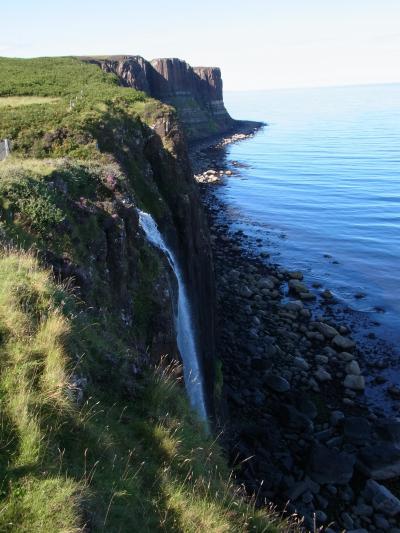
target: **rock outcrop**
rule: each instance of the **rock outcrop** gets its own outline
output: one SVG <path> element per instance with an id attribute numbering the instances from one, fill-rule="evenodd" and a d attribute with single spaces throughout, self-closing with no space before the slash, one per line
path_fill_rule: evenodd
<path id="1" fill-rule="evenodd" d="M 192 67 L 184 61 L 176 58 L 169 58 L 155 59 L 150 62 L 139 56 L 111 56 L 103 58 L 88 57 L 83 59 L 100 66 L 104 71 L 114 73 L 119 79 L 122 85 L 146 92 L 151 96 L 175 107 L 184 126 L 189 140 L 197 140 L 232 130 L 238 122 L 230 117 L 224 105 L 223 98 L 223 86 L 220 69 L 213 67 Z"/>

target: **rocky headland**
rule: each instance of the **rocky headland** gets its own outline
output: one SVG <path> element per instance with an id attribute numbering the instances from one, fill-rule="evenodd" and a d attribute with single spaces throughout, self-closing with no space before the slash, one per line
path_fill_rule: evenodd
<path id="1" fill-rule="evenodd" d="M 241 128 L 242 122 L 231 118 L 225 107 L 223 99 L 223 86 L 220 68 L 214 67 L 193 67 L 178 58 L 160 58 L 149 61 L 140 56 L 108 56 L 106 57 L 86 57 L 82 59 L 93 64 L 97 65 L 105 71 L 116 75 L 120 81 L 121 85 L 142 91 L 154 98 L 170 105 L 176 109 L 180 120 L 190 141 L 202 139 Z"/>
<path id="2" fill-rule="evenodd" d="M 334 295 L 327 289 L 307 287 L 301 272 L 285 270 L 268 260 L 268 252 L 258 257 L 246 252 L 246 236 L 240 231 L 232 232 L 229 222 L 228 208 L 212 191 L 240 172 L 240 163 L 227 161 L 223 146 L 232 142 L 242 141 L 254 133 L 248 130 L 211 144 L 195 145 L 192 149 L 192 162 L 209 220 L 217 290 L 217 384 L 216 388 L 217 420 L 232 465 L 236 466 L 239 480 L 251 494 L 256 494 L 260 504 L 271 501 L 290 511 L 304 516 L 305 527 L 310 530 L 320 527 L 329 532 L 347 531 L 351 532 L 387 531 L 398 533 L 400 519 L 399 480 L 400 472 L 400 419 L 383 417 L 381 412 L 368 406 L 363 394 L 370 369 L 359 342 L 352 338 L 352 322 L 337 315 Z"/>

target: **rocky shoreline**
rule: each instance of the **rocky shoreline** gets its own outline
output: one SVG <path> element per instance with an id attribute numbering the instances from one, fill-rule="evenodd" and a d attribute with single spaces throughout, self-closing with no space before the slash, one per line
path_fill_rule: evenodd
<path id="1" fill-rule="evenodd" d="M 318 295 L 318 307 L 314 302 L 316 295 L 304 284 L 302 272 L 287 271 L 267 260 L 267 256 L 253 257 L 245 252 L 245 235 L 240 232 L 232 233 L 226 220 L 222 215 L 227 208 L 212 193 L 212 188 L 234 173 L 235 161 L 228 165 L 221 148 L 231 142 L 241 141 L 254 134 L 254 125 L 250 130 L 237 132 L 227 139 L 216 141 L 211 146 L 204 143 L 191 148 L 192 163 L 209 221 L 212 242 L 217 290 L 217 354 L 219 359 L 217 377 L 217 424 L 223 431 L 223 442 L 239 480 L 250 494 L 255 494 L 260 504 L 271 501 L 291 513 L 295 512 L 304 517 L 305 529 L 312 530 L 316 525 L 329 532 L 400 531 L 400 419 L 379 417 L 364 401 L 363 393 L 368 372 L 359 344 L 352 338 L 350 326 L 336 319 L 332 310 L 333 296 L 327 289 Z"/>

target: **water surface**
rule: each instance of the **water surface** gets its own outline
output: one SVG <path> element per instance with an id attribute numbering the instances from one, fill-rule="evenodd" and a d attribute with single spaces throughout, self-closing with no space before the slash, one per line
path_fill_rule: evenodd
<path id="1" fill-rule="evenodd" d="M 245 164 L 217 193 L 231 208 L 237 225 L 251 237 L 254 249 L 270 252 L 273 260 L 288 268 L 304 270 L 308 282 L 319 281 L 333 291 L 339 299 L 381 323 L 381 334 L 390 340 L 400 344 L 400 85 L 382 85 L 353 87 L 226 93 L 225 102 L 232 117 L 265 121 L 269 124 L 252 139 L 232 145 L 228 148 L 229 159 Z M 357 299 L 362 293 L 365 298 Z"/>

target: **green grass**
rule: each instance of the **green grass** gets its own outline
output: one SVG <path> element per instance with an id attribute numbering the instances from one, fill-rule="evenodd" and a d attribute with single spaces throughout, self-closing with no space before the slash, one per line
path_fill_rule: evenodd
<path id="1" fill-rule="evenodd" d="M 51 104 L 58 101 L 60 99 L 56 98 L 44 97 L 38 97 L 23 96 L 19 97 L 0 97 L 0 107 L 10 107 L 14 108 L 22 106 L 27 106 L 35 104 Z"/>
<path id="2" fill-rule="evenodd" d="M 38 157 L 70 156 L 88 158 L 100 157 L 100 151 L 113 152 L 118 146 L 123 153 L 123 143 L 135 138 L 141 129 L 140 118 L 151 123 L 155 116 L 168 110 L 168 107 L 148 97 L 144 93 L 119 86 L 116 76 L 102 72 L 97 66 L 82 62 L 76 58 L 60 58 L 16 59 L 0 58 L 0 102 L 14 101 L 14 106 L 0 104 L 0 138 L 10 138 L 13 143 L 13 150 L 20 154 Z M 15 105 L 20 100 L 30 105 Z"/>
<path id="3" fill-rule="evenodd" d="M 86 525 L 93 531 L 178 531 L 187 532 L 210 531 L 286 531 L 289 527 L 269 511 L 256 509 L 243 499 L 231 481 L 218 445 L 206 435 L 202 425 L 188 407 L 183 391 L 174 379 L 175 369 L 163 363 L 153 371 L 144 372 L 136 382 L 136 390 L 129 400 L 117 386 L 99 387 L 94 376 L 87 374 L 87 385 L 80 392 L 74 385 L 81 374 L 80 358 L 90 343 L 90 324 L 85 314 L 64 287 L 55 285 L 50 273 L 40 268 L 35 257 L 29 254 L 9 251 L 0 257 L 0 342 L 1 440 L 0 466 L 1 470 L 0 530 L 28 532 L 58 531 L 67 532 L 81 531 Z M 111 344 L 107 330 L 102 333 L 103 351 L 120 348 Z"/>
<path id="4" fill-rule="evenodd" d="M 101 93 L 106 89 L 115 88 L 118 84 L 117 78 L 103 73 L 98 67 L 84 63 L 75 58 L 69 57 L 61 57 L 59 58 L 39 58 L 31 59 L 9 58 L 0 58 L 0 67 L 2 74 L 0 80 L 0 96 L 29 96 L 56 97 L 75 96 L 83 90 L 93 93 L 97 90 Z"/>

